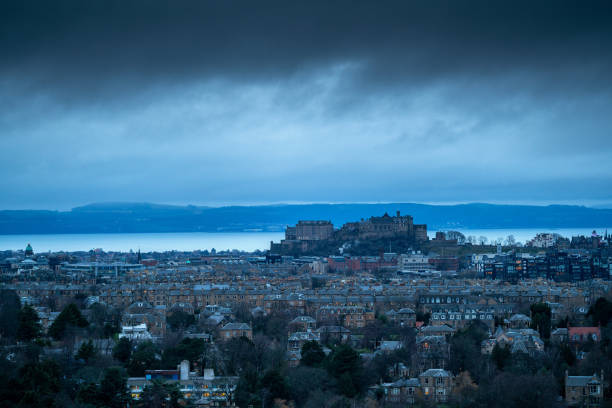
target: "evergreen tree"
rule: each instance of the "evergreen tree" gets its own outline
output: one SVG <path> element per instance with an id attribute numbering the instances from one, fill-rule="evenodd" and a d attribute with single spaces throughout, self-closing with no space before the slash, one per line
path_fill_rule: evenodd
<path id="1" fill-rule="evenodd" d="M 172 331 L 179 331 L 184 330 L 191 325 L 195 323 L 195 319 L 194 315 L 178 310 L 170 314 L 167 319 L 167 323 L 169 327 L 170 327 Z"/>
<path id="2" fill-rule="evenodd" d="M 126 402 L 129 401 L 129 396 L 127 393 L 127 379 L 123 369 L 112 367 L 105 371 L 105 374 L 100 386 L 101 401 L 104 403 L 100 406 L 112 408 L 121 408 L 126 406 Z"/>
<path id="3" fill-rule="evenodd" d="M 267 393 L 265 393 L 266 401 L 266 406 L 271 406 L 273 401 L 276 399 L 288 399 L 290 394 L 288 386 L 285 377 L 281 375 L 278 370 L 269 370 L 264 376 L 261 381 L 261 387 L 267 390 Z"/>
<path id="4" fill-rule="evenodd" d="M 129 361 L 132 354 L 132 347 L 133 349 L 132 343 L 129 338 L 123 337 L 117 343 L 113 349 L 112 355 L 116 359 L 121 362 L 125 364 Z"/>
<path id="5" fill-rule="evenodd" d="M 334 350 L 328 363 L 328 370 L 332 376 L 338 379 L 339 392 L 348 397 L 352 397 L 359 393 L 362 383 L 362 362 L 359 353 L 352 349 L 350 346 L 342 344 Z"/>
<path id="6" fill-rule="evenodd" d="M 99 405 L 98 401 L 100 400 L 101 394 L 99 389 L 97 385 L 93 383 L 87 383 L 80 386 L 76 396 L 76 401 L 81 403 L 85 406 L 91 406 L 98 407 Z"/>
<path id="7" fill-rule="evenodd" d="M 169 367 L 175 366 L 184 360 L 190 361 L 192 363 L 201 363 L 206 349 L 206 342 L 202 339 L 198 339 L 184 338 L 179 344 L 174 347 L 167 348 L 163 351 L 162 358 L 162 366 Z"/>
<path id="8" fill-rule="evenodd" d="M 73 327 L 84 328 L 88 326 L 88 322 L 82 315 L 76 304 L 71 303 L 63 309 L 63 310 L 54 321 L 49 330 L 49 335 L 55 339 L 58 340 L 62 339 L 68 327 Z"/>
<path id="9" fill-rule="evenodd" d="M 357 390 L 355 386 L 354 381 L 350 373 L 346 372 L 339 377 L 338 382 L 338 386 L 339 392 L 347 397 L 352 398 L 357 394 Z"/>
<path id="10" fill-rule="evenodd" d="M 157 380 L 153 380 L 150 386 L 145 387 L 140 399 L 135 406 L 145 408 L 181 408 L 182 406 L 178 401 L 183 397 L 176 383 L 173 384 L 163 383 Z"/>
<path id="11" fill-rule="evenodd" d="M 156 369 L 158 365 L 158 347 L 153 343 L 147 340 L 146 342 L 140 343 L 132 354 L 128 367 L 128 371 L 131 376 L 143 376 L 146 369 Z"/>
<path id="12" fill-rule="evenodd" d="M 300 364 L 307 366 L 319 366 L 323 362 L 325 358 L 325 354 L 322 349 L 318 342 L 314 341 L 308 341 L 302 346 L 301 353 L 301 359 Z"/>
<path id="13" fill-rule="evenodd" d="M 606 326 L 612 318 L 612 302 L 609 302 L 607 299 L 599 297 L 596 301 L 594 305 L 590 307 L 587 316 L 591 317 L 594 326 Z"/>
<path id="14" fill-rule="evenodd" d="M 7 339 L 11 341 L 16 338 L 20 319 L 21 303 L 15 291 L 11 290 L 0 290 L 0 337 L 3 339 Z"/>
<path id="15" fill-rule="evenodd" d="M 127 379 L 124 372 L 121 368 L 112 367 L 105 370 L 104 375 L 99 386 L 95 384 L 91 383 L 83 385 L 79 390 L 77 394 L 77 401 L 87 406 L 92 406 L 102 408 L 125 408 L 130 400 L 127 390 Z"/>
<path id="16" fill-rule="evenodd" d="M 39 363 L 33 363 L 27 364 L 19 370 L 19 387 L 22 394 L 19 404 L 19 406 L 46 407 L 54 406 L 55 395 L 60 391 L 61 387 L 60 379 L 61 377 L 61 370 L 58 364 L 50 359 Z"/>
<path id="17" fill-rule="evenodd" d="M 476 381 L 480 381 L 480 375 L 484 361 L 481 357 L 481 342 L 488 337 L 488 327 L 481 321 L 475 320 L 467 327 L 455 333 L 450 340 L 450 359 L 448 368 L 454 373 L 457 374 L 462 371 L 469 371 Z"/>
<path id="18" fill-rule="evenodd" d="M 549 306 L 545 303 L 535 303 L 530 306 L 531 316 L 532 321 L 531 328 L 538 331 L 542 339 L 549 339 L 551 331 L 551 311 Z"/>
<path id="19" fill-rule="evenodd" d="M 21 310 L 19 314 L 19 324 L 17 332 L 17 336 L 18 340 L 25 341 L 29 341 L 39 337 L 41 334 L 41 326 L 39 322 L 39 317 L 37 313 L 33 307 L 29 305 L 25 305 Z"/>
<path id="20" fill-rule="evenodd" d="M 95 356 L 96 352 L 95 348 L 91 339 L 86 342 L 82 343 L 76 355 L 76 359 L 81 359 L 87 362 L 93 357 Z"/>
<path id="21" fill-rule="evenodd" d="M 234 396 L 236 404 L 241 407 L 251 405 L 256 406 L 260 406 L 261 404 L 260 400 L 254 401 L 259 398 L 256 394 L 258 391 L 259 379 L 255 370 L 247 369 L 241 372 L 240 376 Z"/>
<path id="22" fill-rule="evenodd" d="M 511 356 L 511 353 L 509 347 L 503 347 L 496 343 L 492 351 L 491 358 L 494 362 L 499 370 L 503 370 Z"/>

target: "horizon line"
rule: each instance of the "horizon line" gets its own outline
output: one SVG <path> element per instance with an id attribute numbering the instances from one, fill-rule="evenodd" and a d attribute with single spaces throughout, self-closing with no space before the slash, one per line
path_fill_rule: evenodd
<path id="1" fill-rule="evenodd" d="M 593 209 L 612 209 L 612 201 L 604 200 L 584 200 L 590 203 L 563 200 L 557 201 L 499 201 L 495 200 L 490 202 L 478 201 L 287 201 L 224 203 L 187 203 L 165 202 L 143 201 L 101 201 L 82 204 L 67 208 L 58 208 L 54 209 L 44 208 L 10 208 L 0 209 L 1 212 L 10 211 L 47 211 L 68 212 L 85 207 L 99 205 L 149 205 L 183 207 L 217 208 L 236 207 L 260 207 L 283 206 L 316 205 L 375 205 L 398 204 L 411 204 L 433 206 L 484 205 L 503 206 L 521 206 L 538 207 L 561 206 L 583 207 Z"/>

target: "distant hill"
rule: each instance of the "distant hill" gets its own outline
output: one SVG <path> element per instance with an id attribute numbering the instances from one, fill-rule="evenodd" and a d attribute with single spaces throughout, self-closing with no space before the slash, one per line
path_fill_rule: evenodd
<path id="1" fill-rule="evenodd" d="M 291 225 L 302 219 L 312 219 L 331 220 L 336 228 L 349 221 L 355 221 L 375 215 L 381 215 L 387 212 L 392 215 L 399 210 L 403 214 L 413 215 L 415 223 L 426 223 L 430 230 L 501 228 L 584 228 L 612 226 L 612 209 L 598 209 L 579 206 L 555 205 L 546 206 L 502 205 L 487 204 L 433 205 L 405 203 L 371 204 L 314 204 L 208 207 L 162 205 L 147 203 L 100 203 L 75 208 L 69 211 L 15 210 L 0 211 L 0 234 L 92 233 L 163 232 L 220 232 L 261 230 L 266 231 L 282 231 L 286 225 Z"/>

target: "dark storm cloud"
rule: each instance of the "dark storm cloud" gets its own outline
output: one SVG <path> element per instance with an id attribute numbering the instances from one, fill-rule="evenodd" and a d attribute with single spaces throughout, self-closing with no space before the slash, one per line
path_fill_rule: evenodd
<path id="1" fill-rule="evenodd" d="M 0 199 L 0 207 L 69 207 L 94 201 L 124 200 L 204 203 L 306 201 L 513 201 L 612 202 L 612 3 L 603 1 L 399 1 L 395 2 L 187 1 L 75 1 L 6 1 L 0 3 L 0 189 L 11 192 Z"/>
<path id="2" fill-rule="evenodd" d="M 324 65 L 348 61 L 363 62 L 362 83 L 410 84 L 446 76 L 489 76 L 511 71 L 538 73 L 567 82 L 569 88 L 596 87 L 610 81 L 612 31 L 610 2 L 544 1 L 493 2 L 489 1 L 303 2 L 272 1 L 254 2 L 217 1 L 118 1 L 103 2 L 62 1 L 52 2 L 30 1 L 5 2 L 1 14 L 3 75 L 27 75 L 31 81 L 25 91 L 49 88 L 54 92 L 91 96 L 93 91 L 103 92 L 108 85 L 115 92 L 146 85 L 152 81 L 179 81 L 186 78 L 227 77 L 236 80 L 263 79 L 295 74 Z"/>

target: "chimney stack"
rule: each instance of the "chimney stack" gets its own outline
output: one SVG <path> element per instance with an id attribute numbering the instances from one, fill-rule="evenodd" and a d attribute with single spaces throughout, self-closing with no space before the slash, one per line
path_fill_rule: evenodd
<path id="1" fill-rule="evenodd" d="M 205 368 L 207 369 L 204 369 L 204 378 L 207 380 L 214 380 L 215 376 L 214 374 L 214 370 L 209 368 Z"/>
<path id="2" fill-rule="evenodd" d="M 180 375 L 180 381 L 184 381 L 189 379 L 189 367 L 190 365 L 188 360 L 182 360 L 179 367 Z"/>

